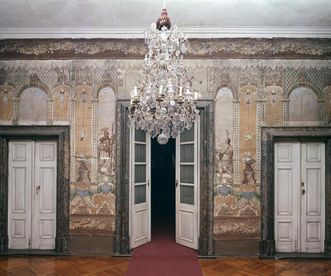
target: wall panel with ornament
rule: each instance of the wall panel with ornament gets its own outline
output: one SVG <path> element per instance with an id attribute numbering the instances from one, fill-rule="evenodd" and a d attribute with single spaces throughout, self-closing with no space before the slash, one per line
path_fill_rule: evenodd
<path id="1" fill-rule="evenodd" d="M 257 254 L 261 230 L 261 163 L 261 126 L 331 126 L 331 69 L 330 54 L 322 42 L 306 41 L 273 41 L 283 52 L 271 51 L 260 41 L 234 40 L 228 48 L 228 41 L 216 40 L 206 41 L 193 40 L 185 64 L 188 68 L 193 86 L 199 91 L 199 100 L 214 101 L 214 145 L 206 145 L 215 159 L 214 180 L 211 184 L 215 201 L 201 204 L 210 204 L 213 211 L 213 230 L 211 234 L 215 242 L 208 254 L 224 255 Z M 117 192 L 120 188 L 116 182 L 118 149 L 117 116 L 117 101 L 129 100 L 130 91 L 136 83 L 145 50 L 141 41 L 109 41 L 97 40 L 92 44 L 88 41 L 67 41 L 64 48 L 62 43 L 36 41 L 33 47 L 36 51 L 20 48 L 19 54 L 12 51 L 16 43 L 0 44 L 0 59 L 4 51 L 7 59 L 0 60 L 0 125 L 70 125 L 70 229 L 72 252 L 112 252 L 112 245 L 115 232 Z M 294 59 L 293 49 L 300 51 L 300 59 Z M 113 59 L 103 59 L 106 52 Z M 54 49 L 52 53 L 42 52 L 50 48 Z"/>

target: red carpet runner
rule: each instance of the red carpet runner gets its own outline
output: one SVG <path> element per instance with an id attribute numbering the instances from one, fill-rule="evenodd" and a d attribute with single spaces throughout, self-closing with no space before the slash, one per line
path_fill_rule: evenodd
<path id="1" fill-rule="evenodd" d="M 176 244 L 172 237 L 167 233 L 159 231 L 152 236 L 152 242 L 134 249 L 133 254 L 131 258 L 126 276 L 202 276 L 197 254 L 195 250 Z"/>

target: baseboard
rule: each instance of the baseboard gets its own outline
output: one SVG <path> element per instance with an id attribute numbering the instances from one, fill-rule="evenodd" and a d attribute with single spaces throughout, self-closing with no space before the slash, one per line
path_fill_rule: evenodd
<path id="1" fill-rule="evenodd" d="M 113 236 L 71 236 L 71 254 L 74 255 L 111 255 L 113 252 Z"/>
<path id="2" fill-rule="evenodd" d="M 215 240 L 215 255 L 218 256 L 257 256 L 259 252 L 259 240 Z"/>

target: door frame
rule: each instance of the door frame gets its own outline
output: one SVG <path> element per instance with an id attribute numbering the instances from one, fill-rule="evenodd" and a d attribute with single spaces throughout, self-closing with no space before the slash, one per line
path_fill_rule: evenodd
<path id="1" fill-rule="evenodd" d="M 8 152 L 9 140 L 52 140 L 57 142 L 57 177 L 56 198 L 57 202 L 56 209 L 56 229 L 55 248 L 54 253 L 61 254 L 68 254 L 70 251 L 69 224 L 69 216 L 70 184 L 69 180 L 70 168 L 70 131 L 69 126 L 0 126 L 0 254 L 7 254 L 11 252 L 8 249 Z M 42 252 L 42 250 L 33 250 L 33 252 Z M 32 251 L 26 250 L 27 253 Z"/>
<path id="2" fill-rule="evenodd" d="M 199 255 L 204 256 L 210 256 L 215 255 L 215 243 L 213 230 L 214 220 L 213 216 L 214 178 L 214 170 L 209 168 L 214 168 L 214 107 L 212 99 L 204 101 L 198 101 L 197 105 L 200 112 L 200 120 L 199 153 L 200 159 L 198 164 L 200 169 L 199 190 L 200 191 L 199 198 L 200 202 L 199 215 L 200 220 L 199 225 L 199 234 L 198 247 Z M 130 199 L 129 188 L 130 178 L 129 180 L 130 141 L 130 131 L 128 113 L 129 101 L 125 100 L 119 100 L 117 107 L 117 125 L 118 133 L 117 138 L 116 167 L 117 171 L 116 178 L 117 187 L 116 192 L 116 210 L 115 227 L 114 246 L 113 251 L 115 255 L 130 254 L 130 234 L 129 223 L 130 213 L 129 205 Z"/>
<path id="3" fill-rule="evenodd" d="M 261 127 L 261 151 L 262 149 L 261 158 L 261 232 L 259 254 L 260 258 L 274 258 L 278 252 L 275 251 L 274 206 L 274 144 L 277 142 L 287 142 L 291 141 L 308 142 L 321 142 L 325 143 L 325 230 L 324 255 L 329 256 L 331 255 L 331 127 L 284 127 Z M 290 253 L 286 256 L 306 257 L 306 253 Z"/>

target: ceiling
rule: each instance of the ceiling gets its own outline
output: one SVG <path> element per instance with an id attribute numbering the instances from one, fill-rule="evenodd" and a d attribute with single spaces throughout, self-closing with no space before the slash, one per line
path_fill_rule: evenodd
<path id="1" fill-rule="evenodd" d="M 0 0 L 0 38 L 136 38 L 143 37 L 143 31 L 153 22 L 157 20 L 163 6 L 163 0 L 34 0 Z M 220 37 L 331 37 L 331 0 L 166 0 L 166 6 L 172 22 L 191 37 L 199 37 L 203 38 Z"/>

